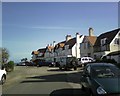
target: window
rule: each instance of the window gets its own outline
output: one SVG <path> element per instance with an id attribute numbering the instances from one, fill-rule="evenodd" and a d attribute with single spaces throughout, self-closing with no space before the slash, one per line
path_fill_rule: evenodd
<path id="1" fill-rule="evenodd" d="M 66 44 L 65 49 L 69 49 L 69 45 L 67 45 Z"/>
<path id="2" fill-rule="evenodd" d="M 87 42 L 89 43 L 87 44 L 89 49 L 91 46 L 89 42 Z"/>
<path id="3" fill-rule="evenodd" d="M 120 37 L 120 33 L 119 32 L 118 37 Z"/>
<path id="4" fill-rule="evenodd" d="M 120 39 L 119 38 L 115 38 L 114 43 L 114 44 L 118 44 L 119 46 L 120 42 Z"/>
<path id="5" fill-rule="evenodd" d="M 101 38 L 101 44 L 102 46 L 106 44 L 107 44 L 107 38 L 103 38 L 102 40 Z"/>

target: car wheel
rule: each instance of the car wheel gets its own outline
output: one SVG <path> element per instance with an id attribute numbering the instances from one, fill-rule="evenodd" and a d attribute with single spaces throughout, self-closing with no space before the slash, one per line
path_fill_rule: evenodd
<path id="1" fill-rule="evenodd" d="M 1 79 L 0 84 L 3 85 L 5 83 L 6 79 L 5 75 L 3 75 Z"/>

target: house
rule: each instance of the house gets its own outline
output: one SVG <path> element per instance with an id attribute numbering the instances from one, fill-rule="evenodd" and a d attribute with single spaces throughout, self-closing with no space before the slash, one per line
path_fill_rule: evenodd
<path id="1" fill-rule="evenodd" d="M 39 53 L 38 51 L 32 51 L 31 55 L 32 55 L 31 59 L 32 57 L 31 61 L 35 61 L 36 60 Z"/>
<path id="2" fill-rule="evenodd" d="M 106 32 L 97 37 L 97 39 L 94 46 L 94 58 L 99 59 L 104 56 L 105 56 L 110 53 L 115 51 L 119 51 L 120 49 L 120 28 L 114 30 L 107 32 Z"/>
<path id="3" fill-rule="evenodd" d="M 54 61 L 54 46 L 51 44 L 50 46 L 48 43 L 48 47 L 47 45 L 46 50 L 44 56 L 45 60 L 50 61 Z"/>
<path id="4" fill-rule="evenodd" d="M 84 37 L 83 35 L 79 35 L 79 33 L 76 33 L 76 37 L 72 38 L 71 35 L 67 35 L 66 38 L 66 40 L 58 43 L 58 44 L 55 45 L 54 54 L 55 52 L 55 61 L 59 61 L 60 57 L 66 57 L 70 56 L 73 57 L 80 58 L 80 44 L 82 41 Z"/>
<path id="5" fill-rule="evenodd" d="M 45 55 L 44 57 L 46 50 L 46 48 L 42 48 L 37 50 L 38 52 L 37 59 L 45 59 Z"/>
<path id="6" fill-rule="evenodd" d="M 93 28 L 89 28 L 89 36 L 85 36 L 82 43 L 80 45 L 81 52 L 79 53 L 81 53 L 81 57 L 87 56 L 90 57 L 94 58 L 93 51 L 94 51 L 93 48 L 94 45 L 97 38 L 97 37 L 93 35 Z"/>

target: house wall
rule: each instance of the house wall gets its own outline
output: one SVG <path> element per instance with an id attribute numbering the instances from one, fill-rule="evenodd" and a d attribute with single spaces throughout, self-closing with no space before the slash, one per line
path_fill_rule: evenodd
<path id="1" fill-rule="evenodd" d="M 77 58 L 81 58 L 81 47 L 80 49 L 81 43 L 82 43 L 85 36 L 84 35 L 80 38 L 79 39 L 77 45 L 77 46 L 76 50 L 78 51 L 75 51 L 76 56 Z M 76 45 L 75 44 L 75 46 L 76 46 Z"/>
<path id="2" fill-rule="evenodd" d="M 82 42 L 84 38 L 84 36 L 83 34 L 81 38 L 80 38 L 76 36 L 77 39 L 76 40 L 77 43 L 73 46 L 72 51 L 72 55 L 76 57 L 77 58 L 81 58 L 81 52 L 80 45 Z M 80 36 L 79 34 L 78 36 Z"/>
<path id="3" fill-rule="evenodd" d="M 94 47 L 94 57 L 101 58 L 99 57 L 104 56 L 110 53 L 110 52 L 119 51 L 120 49 L 120 44 L 116 44 L 114 43 L 116 38 L 119 38 L 120 40 L 120 30 L 115 37 L 111 42 L 110 45 L 104 46 L 98 47 L 100 48 Z M 105 51 L 108 50 L 110 51 Z M 119 40 L 119 42 L 120 42 L 120 41 Z"/>
<path id="4" fill-rule="evenodd" d="M 80 50 L 81 48 L 81 57 L 88 56 L 92 57 L 93 59 L 94 57 L 93 50 L 93 46 L 91 45 L 87 39 L 84 41 L 87 43 L 81 43 Z M 88 47 L 88 42 L 90 45 Z"/>
<path id="5" fill-rule="evenodd" d="M 37 55 L 33 54 L 32 59 L 33 61 L 36 60 L 36 56 Z"/>
<path id="6" fill-rule="evenodd" d="M 119 51 L 120 49 L 120 44 L 115 44 L 115 39 L 118 38 L 120 39 L 120 30 L 117 35 L 115 37 L 110 44 L 110 52 L 117 51 Z M 119 40 L 119 42 L 120 42 L 120 41 Z"/>

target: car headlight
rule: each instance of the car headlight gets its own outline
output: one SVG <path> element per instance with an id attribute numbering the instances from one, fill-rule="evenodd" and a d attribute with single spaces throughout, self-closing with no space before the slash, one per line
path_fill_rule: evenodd
<path id="1" fill-rule="evenodd" d="M 107 93 L 102 87 L 98 87 L 97 89 L 97 93 L 100 94 L 106 94 Z"/>

